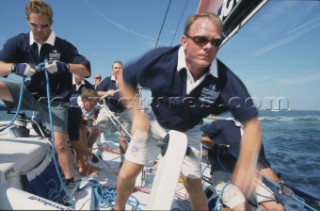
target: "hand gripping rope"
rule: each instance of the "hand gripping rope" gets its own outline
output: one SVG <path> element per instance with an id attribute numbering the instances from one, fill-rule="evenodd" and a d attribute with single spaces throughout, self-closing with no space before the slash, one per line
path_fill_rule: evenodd
<path id="1" fill-rule="evenodd" d="M 46 60 L 42 63 L 38 64 L 38 66 L 40 70 L 45 72 L 46 80 L 47 95 L 48 101 L 47 99 L 48 105 L 49 115 L 51 131 L 53 131 L 52 116 L 51 108 L 50 89 L 49 82 L 48 73 L 44 67 L 46 62 Z M 20 111 L 21 107 L 22 100 L 24 87 L 25 82 L 25 78 L 24 76 L 21 84 L 20 93 L 17 109 L 15 115 L 9 124 L 2 128 L 0 128 L 0 132 L 4 131 L 6 129 L 11 126 L 16 119 Z M 74 208 L 74 203 L 72 199 L 72 197 L 63 181 L 61 176 L 60 173 L 56 158 L 56 156 L 53 156 L 54 165 L 60 182 L 62 187 L 66 194 L 69 199 L 71 199 L 72 203 L 71 204 L 72 208 Z M 56 149 L 55 151 L 55 146 L 54 133 L 52 133 L 52 154 L 55 155 Z"/>

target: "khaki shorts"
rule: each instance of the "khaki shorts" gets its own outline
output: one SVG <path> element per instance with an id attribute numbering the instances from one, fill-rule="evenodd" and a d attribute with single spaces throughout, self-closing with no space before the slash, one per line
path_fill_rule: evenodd
<path id="1" fill-rule="evenodd" d="M 50 121 L 48 109 L 48 105 L 46 99 L 44 99 L 37 101 L 29 91 L 26 87 L 24 87 L 22 100 L 20 110 L 24 110 L 39 111 L 42 117 L 42 121 L 46 124 L 46 128 L 51 131 Z M 68 114 L 68 109 L 69 103 L 58 99 L 53 99 L 55 100 L 51 100 L 51 109 L 53 128 L 54 132 L 58 132 L 65 133 L 67 132 Z M 14 103 L 9 102 L 5 101 L 4 102 L 9 109 L 14 110 L 18 109 L 18 105 L 20 94 L 21 84 L 7 81 L 3 81 L 7 86 L 12 96 Z"/>
<path id="2" fill-rule="evenodd" d="M 164 128 L 160 126 L 155 118 L 152 113 L 149 113 L 150 128 L 147 137 L 142 137 L 142 134 L 134 134 L 126 153 L 125 158 L 130 161 L 141 165 L 145 165 L 148 163 L 153 163 L 156 159 L 160 153 L 160 149 L 157 145 L 157 141 L 162 141 L 166 135 L 168 131 Z M 201 178 L 201 162 L 202 148 L 200 142 L 201 133 L 200 129 L 200 125 L 199 125 L 185 132 L 188 138 L 189 155 L 186 155 L 183 162 L 181 170 L 182 174 L 189 178 L 196 179 Z M 180 141 L 178 140 L 172 140 L 175 141 Z"/>
<path id="3" fill-rule="evenodd" d="M 222 198 L 222 200 L 225 205 L 231 208 L 233 208 L 237 205 L 246 202 L 246 198 L 238 187 L 234 185 L 230 182 L 230 176 L 231 176 L 229 172 L 219 171 L 215 171 L 214 173 L 213 171 L 212 181 L 216 191 L 218 195 L 223 193 Z M 272 192 L 264 183 L 260 182 L 259 183 L 256 187 L 256 199 L 258 203 L 260 203 L 264 201 L 271 200 L 268 198 L 274 198 L 274 196 Z"/>
<path id="4" fill-rule="evenodd" d="M 131 125 L 131 119 L 130 112 L 127 110 L 122 111 L 124 112 L 119 113 L 113 112 L 108 109 L 105 105 L 103 105 L 100 110 L 96 121 L 97 126 L 102 130 L 106 132 L 109 129 L 111 133 L 112 133 L 118 136 L 126 136 L 126 132 L 123 131 L 125 130 L 129 133 L 130 133 Z M 122 129 L 118 127 L 120 127 L 114 119 L 113 117 L 117 118 L 117 119 L 121 124 L 122 125 Z"/>

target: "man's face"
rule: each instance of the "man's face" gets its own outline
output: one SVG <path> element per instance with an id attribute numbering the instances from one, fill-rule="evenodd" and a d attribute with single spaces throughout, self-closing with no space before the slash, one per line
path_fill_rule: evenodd
<path id="1" fill-rule="evenodd" d="M 51 33 L 51 26 L 52 22 L 51 21 L 48 17 L 39 15 L 40 14 L 34 13 L 30 13 L 29 19 L 27 16 L 27 20 L 31 30 L 33 32 L 34 38 L 36 41 L 42 44 L 43 43 L 48 39 Z"/>
<path id="2" fill-rule="evenodd" d="M 221 37 L 220 28 L 216 24 L 212 22 L 207 18 L 203 17 L 196 20 L 190 28 L 188 35 L 184 35 L 181 39 L 181 45 L 185 48 L 186 59 L 187 65 L 190 70 L 207 68 L 212 62 L 216 56 L 219 49 L 220 48 L 214 45 L 210 42 L 214 39 L 220 39 Z M 204 44 L 197 42 L 196 38 L 200 38 L 210 41 Z"/>
<path id="3" fill-rule="evenodd" d="M 112 67 L 112 72 L 116 79 L 116 80 L 120 79 L 123 69 L 123 66 L 121 64 L 115 63 L 114 63 Z"/>
<path id="4" fill-rule="evenodd" d="M 93 110 L 97 104 L 97 102 L 93 100 L 90 100 L 84 99 L 83 102 L 84 107 L 87 112 L 89 112 Z"/>
<path id="5" fill-rule="evenodd" d="M 99 85 L 99 84 L 101 81 L 101 76 L 95 76 L 94 79 L 95 84 L 98 85 Z"/>

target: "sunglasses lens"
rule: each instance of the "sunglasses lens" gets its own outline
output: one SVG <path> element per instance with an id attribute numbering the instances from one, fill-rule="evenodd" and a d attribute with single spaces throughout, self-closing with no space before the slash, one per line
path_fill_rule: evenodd
<path id="1" fill-rule="evenodd" d="M 219 47 L 221 45 L 222 41 L 221 39 L 213 39 L 211 42 L 211 44 L 217 47 Z"/>
<path id="2" fill-rule="evenodd" d="M 194 42 L 196 42 L 196 43 L 204 45 L 208 43 L 210 41 L 206 38 L 201 36 L 195 36 L 194 38 Z"/>

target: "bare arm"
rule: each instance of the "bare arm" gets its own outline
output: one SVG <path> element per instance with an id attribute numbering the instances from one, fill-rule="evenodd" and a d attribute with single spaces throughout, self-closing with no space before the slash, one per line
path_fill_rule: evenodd
<path id="1" fill-rule="evenodd" d="M 72 73 L 78 74 L 79 75 L 83 77 L 90 77 L 91 73 L 90 72 L 84 65 L 80 64 L 70 64 L 69 62 L 69 69 L 70 67 L 69 71 Z"/>
<path id="2" fill-rule="evenodd" d="M 214 145 L 214 141 L 212 139 L 211 140 L 209 136 L 202 136 L 201 139 L 201 143 L 207 147 L 209 148 L 207 149 L 212 149 Z"/>
<path id="3" fill-rule="evenodd" d="M 119 89 L 115 90 L 112 89 L 105 91 L 98 91 L 97 94 L 101 97 L 114 96 L 117 92 L 121 91 Z"/>
<path id="4" fill-rule="evenodd" d="M 126 109 L 129 109 L 131 113 L 132 117 L 132 125 L 131 134 L 133 134 L 138 131 L 144 133 L 142 134 L 147 134 L 149 129 L 149 121 L 140 103 L 140 101 L 138 95 L 139 94 L 137 89 L 125 83 L 121 77 L 121 80 L 119 81 L 120 93 L 122 97 L 121 98 L 122 103 L 125 105 Z"/>
<path id="5" fill-rule="evenodd" d="M 0 61 L 0 76 L 5 76 L 10 74 L 11 72 L 11 68 L 13 64 L 14 63 L 6 63 L 2 61 Z"/>
<path id="6" fill-rule="evenodd" d="M 261 131 L 260 122 L 258 118 L 254 118 L 244 123 L 244 131 L 242 139 L 239 158 L 233 173 L 232 178 L 234 184 L 239 187 L 242 191 L 247 197 L 251 197 L 255 191 L 256 181 L 254 178 L 258 155 L 261 145 Z"/>
<path id="7" fill-rule="evenodd" d="M 279 177 L 276 174 L 272 169 L 271 167 L 266 167 L 268 168 L 264 168 L 260 170 L 261 174 L 266 177 L 270 179 L 271 181 L 276 182 L 276 183 L 280 181 Z"/>

